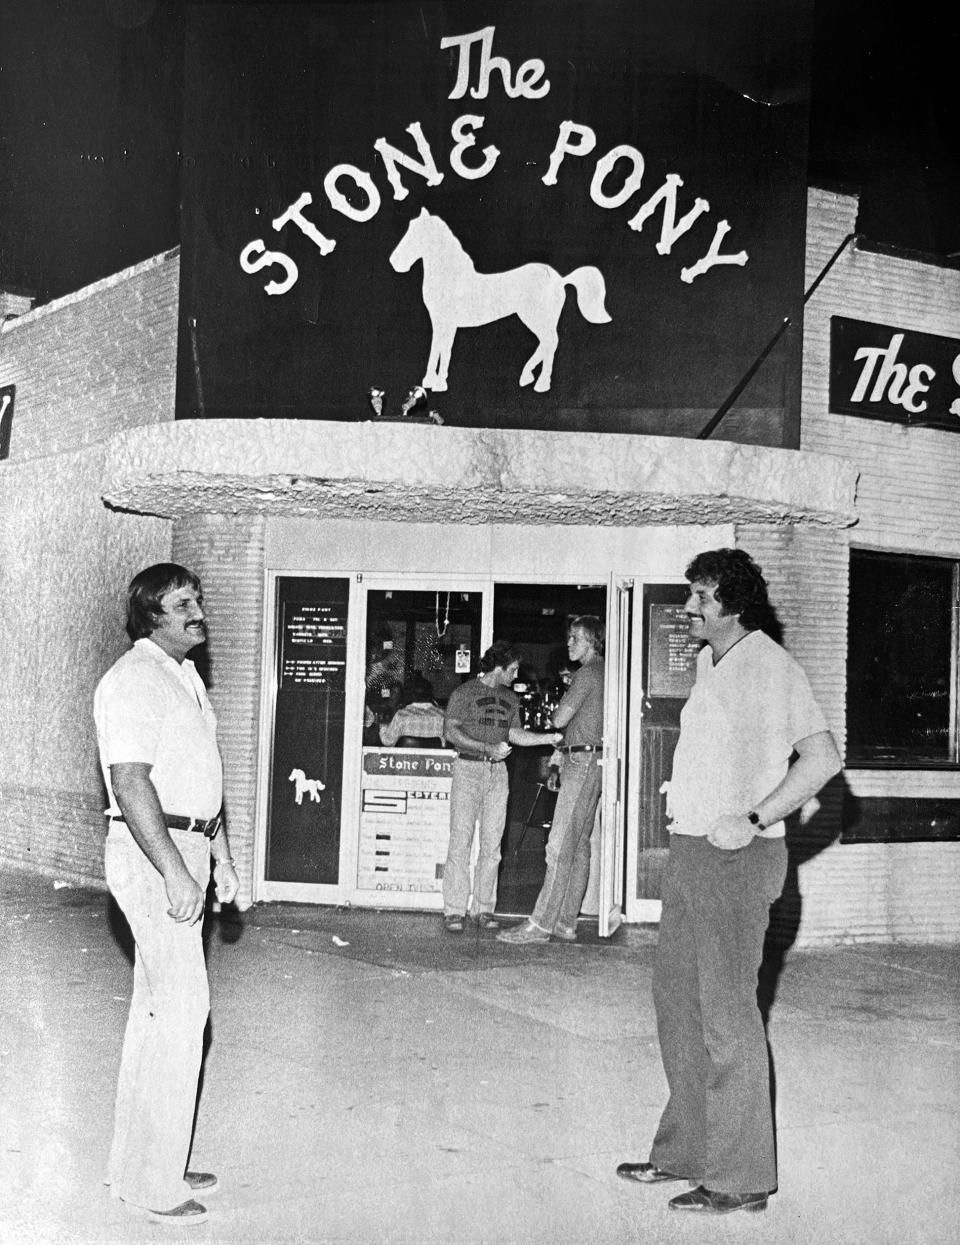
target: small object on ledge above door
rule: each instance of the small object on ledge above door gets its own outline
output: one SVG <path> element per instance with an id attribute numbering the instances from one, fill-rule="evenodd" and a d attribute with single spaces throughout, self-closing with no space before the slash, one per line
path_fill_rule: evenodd
<path id="1" fill-rule="evenodd" d="M 428 408 L 428 393 L 422 386 L 417 385 L 410 389 L 398 415 L 383 414 L 386 391 L 373 385 L 367 391 L 368 402 L 377 419 L 386 422 L 400 422 L 429 423 L 440 426 L 445 423 L 437 409 Z"/>

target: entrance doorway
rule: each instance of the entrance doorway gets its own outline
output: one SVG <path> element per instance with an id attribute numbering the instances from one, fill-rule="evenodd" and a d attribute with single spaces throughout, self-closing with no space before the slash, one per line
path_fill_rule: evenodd
<path id="1" fill-rule="evenodd" d="M 277 573 L 270 583 L 260 793 L 257 898 L 299 902 L 381 904 L 394 908 L 439 907 L 449 830 L 447 814 L 454 756 L 442 737 L 442 711 L 453 688 L 477 673 L 480 656 L 495 638 L 515 644 L 523 655 L 517 687 L 523 723 L 544 732 L 568 678 L 566 638 L 571 618 L 593 614 L 607 623 L 602 815 L 585 912 L 598 914 L 598 932 L 606 937 L 622 919 L 624 827 L 637 799 L 628 787 L 638 769 L 628 720 L 638 718 L 630 674 L 633 651 L 632 580 L 610 576 L 605 583 L 537 583 L 356 573 L 351 576 Z M 545 875 L 545 850 L 556 800 L 546 781 L 552 748 L 515 748 L 509 760 L 510 799 L 503 839 L 498 912 L 518 916 L 531 913 Z"/>
<path id="2" fill-rule="evenodd" d="M 493 637 L 513 643 L 524 653 L 516 686 L 523 724 L 533 730 L 548 730 L 550 713 L 561 698 L 573 669 L 567 658 L 566 637 L 571 618 L 589 613 L 605 620 L 607 591 L 604 584 L 554 584 L 500 583 L 494 584 L 493 614 Z M 557 795 L 547 786 L 551 748 L 515 748 L 507 762 L 510 781 L 510 792 L 499 879 L 497 911 L 507 915 L 530 915 L 545 876 L 545 849 Z"/>

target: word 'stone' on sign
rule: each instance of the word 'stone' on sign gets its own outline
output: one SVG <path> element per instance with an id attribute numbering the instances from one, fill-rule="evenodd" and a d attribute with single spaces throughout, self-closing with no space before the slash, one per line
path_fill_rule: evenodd
<path id="1" fill-rule="evenodd" d="M 831 318 L 830 409 L 836 412 L 903 424 L 930 424 L 942 429 L 960 432 L 960 340 L 836 316 Z"/>
<path id="2" fill-rule="evenodd" d="M 422 3 L 188 5 L 182 181 L 181 335 L 178 415 L 367 419 L 366 392 L 384 389 L 389 410 L 414 384 L 440 395 L 447 424 L 632 431 L 639 413 L 661 417 L 666 432 L 676 411 L 713 413 L 802 293 L 806 187 L 807 55 L 812 0 L 779 0 L 774 7 L 738 0 L 715 6 L 696 0 L 465 0 Z M 799 335 L 786 340 L 750 385 L 749 406 L 780 420 L 799 371 Z"/>

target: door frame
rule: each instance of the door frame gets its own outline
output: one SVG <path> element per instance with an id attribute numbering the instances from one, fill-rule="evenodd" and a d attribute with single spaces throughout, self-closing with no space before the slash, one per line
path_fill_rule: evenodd
<path id="1" fill-rule="evenodd" d="M 465 591 L 481 593 L 481 652 L 492 644 L 495 595 L 498 585 L 523 584 L 565 585 L 588 582 L 606 589 L 607 643 L 605 665 L 604 787 L 600 820 L 600 880 L 598 926 L 602 937 L 611 935 L 622 921 L 659 919 L 659 901 L 637 901 L 631 881 L 636 875 L 637 835 L 629 833 L 628 825 L 639 809 L 640 778 L 641 664 L 644 613 L 637 603 L 643 580 L 614 573 L 596 577 L 553 574 L 484 575 L 397 573 L 271 567 L 265 572 L 261 652 L 261 687 L 257 759 L 257 795 L 255 809 L 253 899 L 332 905 L 350 903 L 358 907 L 384 907 L 384 895 L 356 888 L 359 863 L 359 815 L 362 773 L 362 748 L 344 750 L 338 884 L 271 882 L 265 879 L 267 822 L 277 689 L 276 660 L 276 619 L 277 581 L 285 578 L 336 579 L 349 581 L 346 673 L 345 731 L 347 738 L 362 738 L 368 591 Z M 390 896 L 390 908 L 441 909 L 442 896 L 397 893 Z M 630 598 L 630 607 L 622 614 L 625 591 Z M 629 678 L 623 679 L 623 662 L 629 662 Z"/>
<path id="2" fill-rule="evenodd" d="M 489 646 L 492 627 L 493 582 L 489 577 L 451 573 L 423 574 L 271 568 L 265 572 L 261 654 L 261 688 L 257 758 L 257 795 L 255 808 L 253 901 L 283 901 L 335 906 L 346 902 L 358 907 L 384 907 L 384 894 L 358 889 L 362 747 L 344 749 L 337 884 L 324 884 L 268 881 L 265 876 L 267 849 L 267 827 L 277 693 L 276 627 L 277 581 L 284 578 L 349 580 L 346 661 L 345 737 L 362 740 L 364 712 L 367 609 L 368 591 L 467 591 L 481 594 L 481 651 Z M 398 894 L 391 894 L 391 907 L 442 908 L 442 896 Z"/>

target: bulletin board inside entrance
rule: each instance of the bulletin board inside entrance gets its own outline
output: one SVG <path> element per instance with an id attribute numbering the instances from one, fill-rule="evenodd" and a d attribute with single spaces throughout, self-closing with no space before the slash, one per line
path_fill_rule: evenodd
<path id="1" fill-rule="evenodd" d="M 361 890 L 397 894 L 440 894 L 449 838 L 449 815 L 453 752 L 439 750 L 363 748 L 357 887 Z"/>

